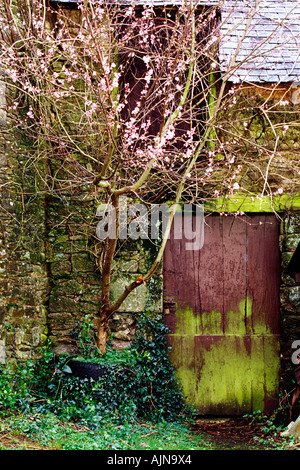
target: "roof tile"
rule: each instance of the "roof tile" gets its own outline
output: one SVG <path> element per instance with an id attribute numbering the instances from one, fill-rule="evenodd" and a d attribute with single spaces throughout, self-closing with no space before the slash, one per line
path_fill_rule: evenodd
<path id="1" fill-rule="evenodd" d="M 300 72 L 300 4 L 295 0 L 283 0 L 276 2 L 269 0 L 261 0 L 257 3 L 253 0 L 226 0 L 222 13 L 223 22 L 221 29 L 220 60 L 221 70 L 228 73 L 232 57 L 238 52 L 236 59 L 234 73 L 230 80 L 237 82 L 247 78 L 254 82 L 268 81 L 272 82 L 283 81 L 287 82 L 299 80 Z M 242 42 L 243 33 L 247 34 Z"/>

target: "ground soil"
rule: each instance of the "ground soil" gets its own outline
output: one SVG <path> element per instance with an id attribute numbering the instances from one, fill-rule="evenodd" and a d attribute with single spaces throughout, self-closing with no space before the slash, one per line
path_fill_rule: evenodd
<path id="1" fill-rule="evenodd" d="M 0 432 L 0 450 L 39 450 L 55 450 L 55 448 L 50 448 L 39 444 L 29 439 L 25 436 L 16 432 Z"/>
<path id="2" fill-rule="evenodd" d="M 250 418 L 235 418 L 197 419 L 195 423 L 192 427 L 193 432 L 208 436 L 214 449 L 225 450 L 272 450 L 281 446 L 283 447 L 288 441 L 280 435 L 280 433 L 268 435 L 262 425 L 255 423 L 254 424 Z"/>

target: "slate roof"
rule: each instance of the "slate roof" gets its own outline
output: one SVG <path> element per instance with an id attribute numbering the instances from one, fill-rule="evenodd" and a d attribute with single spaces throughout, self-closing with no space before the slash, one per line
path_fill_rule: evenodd
<path id="1" fill-rule="evenodd" d="M 222 23 L 220 34 L 219 58 L 222 74 L 229 72 L 229 81 L 238 82 L 242 81 L 253 82 L 267 82 L 271 83 L 286 82 L 300 82 L 300 0 L 197 0 L 202 4 L 210 6 L 219 4 L 221 9 Z M 117 0 L 130 4 L 176 5 L 181 4 L 183 0 Z M 76 0 L 58 0 L 59 3 L 76 3 Z"/>
<path id="2" fill-rule="evenodd" d="M 282 0 L 278 1 L 264 0 L 226 0 L 222 10 L 222 20 L 220 53 L 219 58 L 222 72 L 231 70 L 233 62 L 233 72 L 230 76 L 230 81 L 267 82 L 300 82 L 300 3 L 296 0 Z"/>

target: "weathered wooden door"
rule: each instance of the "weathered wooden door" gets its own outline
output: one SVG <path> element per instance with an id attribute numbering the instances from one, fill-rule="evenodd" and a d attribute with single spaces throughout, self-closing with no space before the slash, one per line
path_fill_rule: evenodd
<path id="1" fill-rule="evenodd" d="M 280 266 L 278 225 L 275 215 L 236 216 L 211 215 L 205 218 L 204 245 L 199 251 L 188 251 L 184 249 L 185 240 L 169 239 L 164 258 L 164 300 L 165 320 L 171 331 L 169 340 L 172 347 L 171 358 L 188 400 L 204 415 L 237 415 L 258 410 L 266 412 L 273 410 L 278 403 L 279 343 L 279 298 Z"/>

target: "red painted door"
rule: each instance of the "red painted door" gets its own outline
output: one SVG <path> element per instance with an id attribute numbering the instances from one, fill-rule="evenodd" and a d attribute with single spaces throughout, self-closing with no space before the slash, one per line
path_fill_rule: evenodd
<path id="1" fill-rule="evenodd" d="M 275 216 L 267 214 L 247 216 L 224 216 L 212 215 L 205 218 L 204 246 L 199 251 L 189 251 L 185 249 L 185 240 L 169 239 L 164 258 L 164 300 L 165 320 L 171 331 L 169 340 L 172 347 L 171 358 L 188 400 L 204 415 L 237 415 L 258 410 L 266 412 L 273 410 L 278 404 L 279 340 L 279 294 L 280 272 L 279 237 L 278 223 Z"/>

